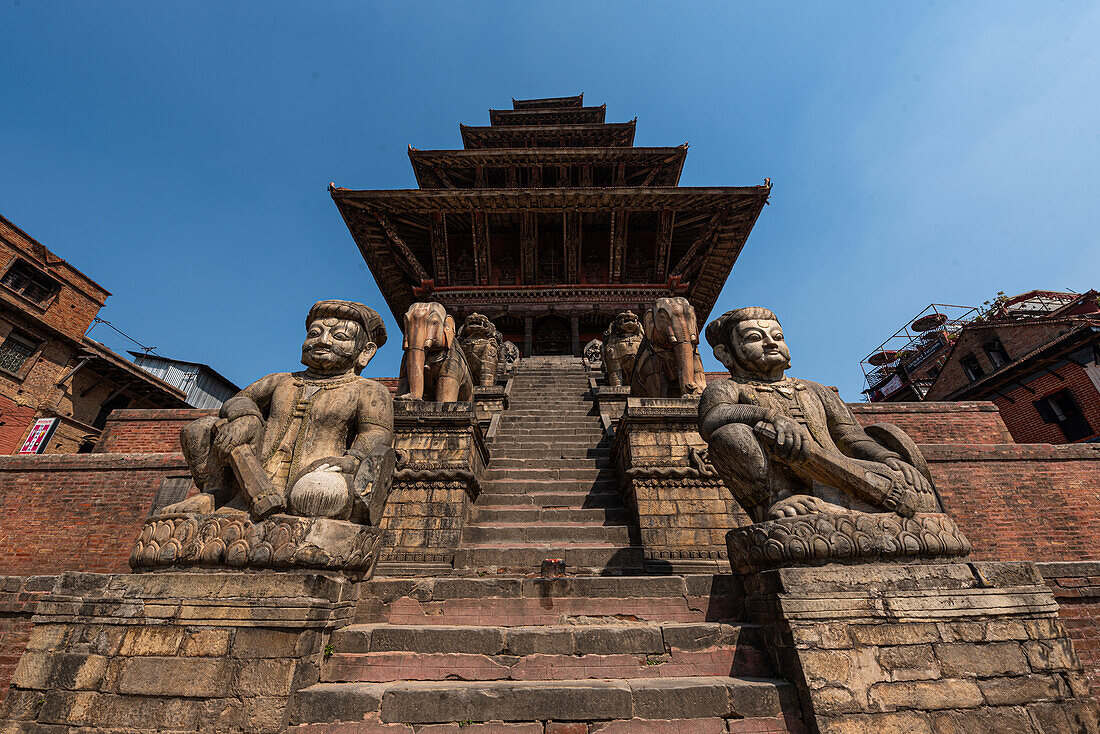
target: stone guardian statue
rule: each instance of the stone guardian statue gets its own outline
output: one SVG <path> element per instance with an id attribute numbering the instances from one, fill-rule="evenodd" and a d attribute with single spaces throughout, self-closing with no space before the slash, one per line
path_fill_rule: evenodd
<path id="1" fill-rule="evenodd" d="M 411 305 L 404 316 L 404 355 L 400 366 L 398 393 L 399 398 L 409 400 L 430 400 L 440 402 L 470 401 L 473 393 L 472 375 L 464 353 L 456 337 L 455 320 L 439 302 L 419 302 Z"/>
<path id="2" fill-rule="evenodd" d="M 698 331 L 695 312 L 691 304 L 683 297 L 658 298 L 643 318 L 644 338 L 638 351 L 630 384 L 632 397 L 699 397 L 706 385 L 706 380 L 698 349 Z"/>
<path id="3" fill-rule="evenodd" d="M 503 337 L 490 319 L 480 313 L 471 313 L 464 321 L 457 334 L 457 338 L 467 360 L 476 386 L 488 387 L 495 384 L 498 367 L 503 351 Z"/>
<path id="4" fill-rule="evenodd" d="M 200 493 L 163 509 L 162 514 L 215 512 L 248 516 L 257 521 L 276 513 L 347 520 L 366 525 L 378 524 L 391 483 L 394 464 L 392 399 L 383 384 L 358 376 L 387 338 L 382 318 L 370 307 L 349 301 L 325 300 L 313 304 L 306 319 L 307 334 L 301 350 L 305 371 L 274 373 L 254 382 L 224 403 L 218 415 L 201 418 L 182 429 L 181 447 Z"/>
<path id="5" fill-rule="evenodd" d="M 791 356 L 779 322 L 773 311 L 757 306 L 727 312 L 707 326 L 706 337 L 716 356 L 730 371 L 730 379 L 709 383 L 699 403 L 700 433 L 709 445 L 709 458 L 739 503 L 755 522 L 820 512 L 889 511 L 908 518 L 919 512 L 937 512 L 937 503 L 926 464 L 911 439 L 894 426 L 881 425 L 872 437 L 859 423 L 835 391 L 815 382 L 786 376 Z"/>
<path id="6" fill-rule="evenodd" d="M 627 386 L 631 384 L 637 354 L 643 339 L 642 326 L 637 316 L 630 310 L 618 314 L 603 334 L 602 359 L 604 371 L 609 385 L 614 387 Z"/>

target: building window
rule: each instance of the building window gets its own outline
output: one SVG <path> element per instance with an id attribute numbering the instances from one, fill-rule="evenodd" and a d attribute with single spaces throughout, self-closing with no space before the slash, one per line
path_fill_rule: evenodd
<path id="1" fill-rule="evenodd" d="M 27 360 L 37 351 L 37 347 L 31 339 L 12 331 L 0 345 L 0 369 L 13 374 L 18 374 L 23 368 Z"/>
<path id="2" fill-rule="evenodd" d="M 989 358 L 995 369 L 1008 364 L 1011 360 L 999 338 L 995 338 L 983 345 L 984 350 Z"/>
<path id="3" fill-rule="evenodd" d="M 1058 425 L 1067 441 L 1077 441 L 1091 436 L 1093 431 L 1069 390 L 1062 390 L 1033 403 L 1041 419 L 1046 423 L 1054 423 Z"/>
<path id="4" fill-rule="evenodd" d="M 960 365 L 969 380 L 973 382 L 984 376 L 984 371 L 978 361 L 976 356 L 971 353 L 961 358 Z"/>
<path id="5" fill-rule="evenodd" d="M 59 284 L 24 261 L 17 259 L 0 280 L 0 284 L 39 304 L 44 304 L 52 298 L 59 289 Z"/>

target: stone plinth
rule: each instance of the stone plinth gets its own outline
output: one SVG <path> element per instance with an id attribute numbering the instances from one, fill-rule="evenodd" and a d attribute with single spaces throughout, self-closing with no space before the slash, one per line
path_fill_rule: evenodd
<path id="1" fill-rule="evenodd" d="M 447 403 L 396 400 L 394 406 L 395 434 L 394 445 L 399 455 L 393 486 L 380 527 L 387 532 L 379 569 L 387 575 L 411 575 L 450 571 L 470 505 L 480 492 L 480 480 L 489 456 L 473 402 Z"/>
<path id="2" fill-rule="evenodd" d="M 502 413 L 509 406 L 509 395 L 510 381 L 506 384 L 497 384 L 490 386 L 474 386 L 473 398 L 476 413 L 484 436 L 489 439 L 496 435 Z"/>
<path id="3" fill-rule="evenodd" d="M 767 643 L 778 667 L 798 689 L 806 719 L 823 734 L 857 732 L 1026 732 L 1031 734 L 1096 733 L 1098 711 L 1075 651 L 1057 615 L 1057 605 L 1033 563 L 980 563 L 831 565 L 813 568 L 781 568 L 745 576 L 749 615 L 764 626 Z"/>
<path id="4" fill-rule="evenodd" d="M 317 682 L 329 632 L 350 622 L 356 600 L 357 586 L 337 576 L 303 572 L 167 572 L 127 575 L 65 573 L 39 604 L 27 646 L 12 679 L 12 687 L 0 713 L 0 730 L 5 732 L 68 731 L 68 726 L 83 731 L 225 731 L 280 732 L 286 729 L 293 692 Z"/>
<path id="5" fill-rule="evenodd" d="M 630 393 L 630 386 L 618 386 L 596 385 L 594 379 L 590 379 L 591 385 L 591 391 L 605 431 L 609 435 L 613 434 L 625 410 Z"/>
<path id="6" fill-rule="evenodd" d="M 626 398 L 626 405 L 612 444 L 612 456 L 620 476 L 622 490 L 629 506 L 637 513 L 647 572 L 721 572 L 728 568 L 725 536 L 729 530 L 751 523 L 708 462 L 706 455 L 707 446 L 698 432 L 698 400 L 689 398 Z"/>
<path id="7" fill-rule="evenodd" d="M 732 530 L 726 536 L 731 569 L 740 573 L 750 573 L 783 566 L 917 559 L 942 559 L 968 556 L 971 545 L 951 518 L 941 513 L 919 513 L 912 518 L 905 518 L 893 513 L 816 513 L 767 521 Z"/>
<path id="8" fill-rule="evenodd" d="M 134 570 L 188 566 L 268 568 L 297 568 L 338 571 L 369 577 L 377 560 L 383 535 L 382 529 L 338 520 L 275 515 L 255 523 L 245 515 L 210 513 L 162 515 L 148 519 L 131 553 L 130 564 Z"/>

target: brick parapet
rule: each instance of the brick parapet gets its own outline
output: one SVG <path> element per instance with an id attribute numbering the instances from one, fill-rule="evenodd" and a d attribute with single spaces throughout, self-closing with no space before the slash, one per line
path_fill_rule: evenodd
<path id="1" fill-rule="evenodd" d="M 189 423 L 204 416 L 216 414 L 217 410 L 185 409 L 128 409 L 113 411 L 109 416 L 102 434 L 93 453 L 125 453 L 179 451 L 179 432 Z"/>
<path id="2" fill-rule="evenodd" d="M 105 572 L 126 572 L 130 549 L 164 479 L 189 475 L 182 454 L 152 454 L 80 454 L 0 457 L 0 555 L 7 573 L 23 575 L 53 573 L 70 570 Z"/>

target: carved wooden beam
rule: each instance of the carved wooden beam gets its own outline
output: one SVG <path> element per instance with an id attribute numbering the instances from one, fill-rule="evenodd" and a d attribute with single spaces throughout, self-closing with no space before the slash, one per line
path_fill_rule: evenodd
<path id="1" fill-rule="evenodd" d="M 661 169 L 661 165 L 655 165 L 649 172 L 646 176 L 641 185 L 643 187 L 647 187 L 651 185 Z"/>
<path id="2" fill-rule="evenodd" d="M 660 211 L 656 244 L 656 255 L 654 261 L 654 283 L 661 282 L 667 279 L 673 229 L 675 214 L 673 210 L 665 209 Z"/>
<path id="3" fill-rule="evenodd" d="M 576 211 L 565 211 L 563 215 L 565 262 L 565 283 L 576 283 L 578 279 L 581 215 Z"/>
<path id="4" fill-rule="evenodd" d="M 535 284 L 536 278 L 537 227 L 534 213 L 525 210 L 522 215 L 521 228 L 521 268 L 523 283 L 527 285 Z"/>
<path id="5" fill-rule="evenodd" d="M 489 246 L 488 229 L 485 212 L 481 211 L 475 211 L 472 216 L 475 271 L 475 278 L 480 285 L 489 285 Z"/>
<path id="6" fill-rule="evenodd" d="M 610 242 L 611 248 L 611 282 L 617 283 L 622 281 L 622 277 L 627 229 L 628 211 L 621 209 L 614 209 L 611 214 Z"/>
<path id="7" fill-rule="evenodd" d="M 713 214 L 704 231 L 687 250 L 669 274 L 670 277 L 675 276 L 685 277 L 690 273 L 695 271 L 702 263 L 696 261 L 701 251 L 708 246 L 730 213 L 730 207 L 724 207 Z"/>
<path id="8" fill-rule="evenodd" d="M 514 165 L 508 167 L 506 173 L 506 184 L 508 188 L 518 188 L 518 168 Z"/>
<path id="9" fill-rule="evenodd" d="M 626 180 L 626 167 L 625 163 L 619 163 L 615 165 L 614 180 L 615 186 L 620 187 L 625 186 Z"/>
<path id="10" fill-rule="evenodd" d="M 583 187 L 591 187 L 593 184 L 593 170 L 591 165 L 582 165 L 580 172 L 580 185 Z"/>
<path id="11" fill-rule="evenodd" d="M 429 167 L 446 189 L 455 189 L 457 188 L 445 170 L 438 166 L 432 166 Z"/>
<path id="12" fill-rule="evenodd" d="M 486 187 L 486 175 L 485 168 L 482 164 L 475 167 L 475 184 L 478 188 L 482 188 Z"/>
<path id="13" fill-rule="evenodd" d="M 443 285 L 450 283 L 451 279 L 449 268 L 449 248 L 446 233 L 445 214 L 434 210 L 430 216 L 430 240 L 434 263 L 435 279 Z"/>
<path id="14" fill-rule="evenodd" d="M 403 265 L 422 283 L 431 279 L 429 275 L 417 258 L 398 233 L 384 213 L 372 209 L 371 213 L 381 226 L 387 237 L 401 256 L 396 262 Z"/>
<path id="15" fill-rule="evenodd" d="M 532 167 L 531 172 L 531 176 L 530 187 L 537 188 L 542 186 L 543 176 L 542 171 L 542 167 L 538 165 Z"/>

